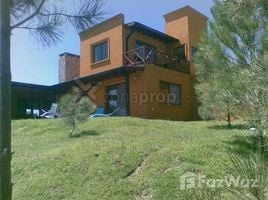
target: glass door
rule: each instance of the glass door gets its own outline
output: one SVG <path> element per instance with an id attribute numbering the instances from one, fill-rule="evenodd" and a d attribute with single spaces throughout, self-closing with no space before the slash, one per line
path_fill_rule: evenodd
<path id="1" fill-rule="evenodd" d="M 107 113 L 111 113 L 115 111 L 116 109 L 120 109 L 115 113 L 115 115 L 120 116 L 126 116 L 127 112 L 126 111 L 127 101 L 127 97 L 125 88 L 125 84 L 119 84 L 117 85 L 111 86 L 107 88 L 107 97 L 108 95 L 107 102 Z"/>

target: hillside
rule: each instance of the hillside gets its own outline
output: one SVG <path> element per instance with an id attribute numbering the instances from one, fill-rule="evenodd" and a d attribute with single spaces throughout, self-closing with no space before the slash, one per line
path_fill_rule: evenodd
<path id="1" fill-rule="evenodd" d="M 15 153 L 13 157 L 13 175 L 14 189 L 13 199 L 18 200 L 57 200 L 62 199 L 69 200 L 73 199 L 90 200 L 114 199 L 118 200 L 145 199 L 157 199 L 161 200 L 178 199 L 184 199 L 192 191 L 186 190 L 180 190 L 180 176 L 186 172 L 191 171 L 197 173 L 201 172 L 212 177 L 218 177 L 224 174 L 225 165 L 228 161 L 227 153 L 231 151 L 239 153 L 238 149 L 246 151 L 250 146 L 251 138 L 245 135 L 243 130 L 238 126 L 231 130 L 226 128 L 224 123 L 214 122 L 176 122 L 157 120 L 147 120 L 132 118 L 100 118 L 89 120 L 86 124 L 80 125 L 81 137 L 68 138 L 68 128 L 60 119 L 54 120 L 23 120 L 13 121 L 13 149 Z"/>

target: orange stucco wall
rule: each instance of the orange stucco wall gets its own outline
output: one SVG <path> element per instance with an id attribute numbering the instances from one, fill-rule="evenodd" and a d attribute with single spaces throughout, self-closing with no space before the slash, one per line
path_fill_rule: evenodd
<path id="1" fill-rule="evenodd" d="M 80 49 L 81 47 L 80 66 L 80 77 L 89 76 L 87 75 L 98 73 L 115 68 L 123 66 L 123 56 L 122 58 L 124 42 L 123 38 L 124 18 L 121 14 L 115 17 L 98 25 L 94 28 L 85 33 L 81 37 L 81 42 Z M 92 48 L 96 43 L 107 40 L 109 44 L 109 58 L 104 61 L 96 63 L 93 62 L 92 52 Z"/>
<path id="2" fill-rule="evenodd" d="M 130 89 L 130 115 L 132 116 L 144 118 L 148 118 L 148 107 L 146 103 L 142 103 L 143 99 L 141 99 L 143 96 L 143 94 L 147 94 L 148 92 L 147 85 L 146 80 L 147 82 L 147 78 L 145 75 L 144 71 L 142 71 L 130 75 L 129 79 Z"/>
<path id="3" fill-rule="evenodd" d="M 181 120 L 192 120 L 196 118 L 196 100 L 193 87 L 193 76 L 185 74 L 175 71 L 163 68 L 153 65 L 146 65 L 144 72 L 131 75 L 132 79 L 130 82 L 130 87 L 131 95 L 135 95 L 137 93 L 139 98 L 139 102 L 131 102 L 131 115 L 136 116 L 148 118 L 160 119 Z M 161 96 L 157 96 L 161 93 L 160 86 L 160 81 L 181 85 L 182 97 L 182 105 L 174 105 L 168 104 L 163 102 Z M 135 77 L 135 80 L 132 78 Z"/>
<path id="4" fill-rule="evenodd" d="M 175 71 L 163 68 L 153 65 L 145 65 L 144 71 L 140 71 L 135 73 L 130 74 L 129 78 L 130 90 L 130 115 L 136 117 L 158 119 L 181 120 L 192 120 L 197 118 L 197 109 L 196 98 L 194 93 L 193 84 L 193 76 L 185 74 Z M 182 105 L 175 105 L 164 103 L 161 98 L 158 98 L 158 94 L 161 94 L 160 85 L 160 81 L 169 82 L 169 83 L 181 85 L 181 89 Z M 106 103 L 105 98 L 107 90 L 107 87 L 119 84 L 125 83 L 125 76 L 118 76 L 103 80 L 101 88 L 98 89 L 95 94 L 97 98 L 93 101 L 100 107 L 106 107 Z"/>
<path id="5" fill-rule="evenodd" d="M 181 42 L 182 43 L 187 45 L 187 56 L 188 60 L 192 63 L 192 47 L 197 47 L 203 32 L 206 31 L 208 18 L 207 17 L 188 6 L 187 6 L 172 12 L 166 15 L 165 14 L 166 28 L 166 33 L 180 40 Z M 191 69 L 192 73 L 194 72 L 193 68 Z"/>

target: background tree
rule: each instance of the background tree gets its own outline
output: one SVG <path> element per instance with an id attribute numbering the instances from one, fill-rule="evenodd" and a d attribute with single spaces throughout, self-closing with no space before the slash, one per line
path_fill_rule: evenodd
<path id="1" fill-rule="evenodd" d="M 45 46 L 50 46 L 56 44 L 63 36 L 65 26 L 66 22 L 75 27 L 77 31 L 81 31 L 91 26 L 101 19 L 104 13 L 102 8 L 103 4 L 100 0 L 82 0 L 78 1 L 74 0 L 5 0 L 0 0 L 0 200 L 8 200 L 12 199 L 11 172 L 11 90 L 10 54 L 10 41 L 11 31 L 17 28 L 29 30 L 33 36 Z M 64 4 L 71 5 L 71 9 Z"/>
<path id="2" fill-rule="evenodd" d="M 207 103 L 207 98 L 205 97 L 210 90 L 206 91 L 203 85 L 213 83 L 212 91 L 217 93 L 217 95 L 210 95 L 211 99 L 218 109 L 224 110 L 223 107 L 218 105 L 225 105 L 230 108 L 235 115 L 239 116 L 248 121 L 250 125 L 257 128 L 256 134 L 258 137 L 258 146 L 261 151 L 264 151 L 264 136 L 267 135 L 268 101 L 268 68 L 266 59 L 267 51 L 266 39 L 267 35 L 267 1 L 263 0 L 232 0 L 228 1 L 216 1 L 212 11 L 214 18 L 209 24 L 208 32 L 204 37 L 203 42 L 200 46 L 196 58 L 197 76 L 199 83 L 196 88 L 203 105 Z"/>
<path id="3" fill-rule="evenodd" d="M 199 112 L 200 116 L 204 119 L 223 119 L 227 121 L 230 128 L 231 126 L 231 115 L 235 113 L 232 112 L 232 108 L 234 105 L 234 101 L 231 97 L 229 90 L 233 89 L 232 84 L 232 76 L 227 75 L 232 73 L 232 68 L 226 66 L 225 60 L 219 59 L 215 59 L 222 57 L 222 53 L 220 44 L 214 38 L 215 36 L 209 33 L 204 35 L 203 41 L 200 47 L 200 51 L 195 58 L 198 64 L 198 79 L 199 83 L 195 87 L 198 96 L 201 103 L 199 108 Z"/>
<path id="4" fill-rule="evenodd" d="M 256 127 L 257 145 L 257 152 L 253 152 L 244 157 L 239 156 L 231 153 L 227 171 L 236 177 L 257 180 L 257 187 L 231 188 L 225 188 L 234 194 L 234 199 L 255 199 L 264 200 L 268 198 L 268 190 L 267 186 L 268 180 L 268 169 L 265 150 L 265 144 L 268 128 L 268 58 L 268 33 L 267 24 L 268 4 L 268 0 L 226 0 L 224 1 L 216 1 L 215 5 L 212 10 L 214 20 L 210 22 L 208 32 L 204 36 L 195 60 L 198 73 L 197 72 L 198 83 L 196 87 L 198 94 L 203 105 L 202 109 L 211 115 L 210 107 L 205 105 L 211 102 L 213 113 L 215 110 L 214 104 L 218 109 L 224 111 L 226 107 L 220 105 L 228 105 L 234 115 L 240 116 L 247 121 L 249 126 Z M 217 191 L 220 197 L 223 191 Z M 210 191 L 205 194 L 214 194 Z"/>
<path id="5" fill-rule="evenodd" d="M 89 119 L 89 115 L 95 111 L 97 107 L 96 106 L 93 102 L 88 96 L 83 94 L 78 88 L 74 87 L 67 93 L 63 95 L 60 99 L 59 106 L 60 104 L 60 115 L 64 120 L 67 125 L 71 127 L 70 131 L 69 136 L 72 137 L 74 132 L 77 128 L 77 122 L 81 123 L 86 121 Z"/>

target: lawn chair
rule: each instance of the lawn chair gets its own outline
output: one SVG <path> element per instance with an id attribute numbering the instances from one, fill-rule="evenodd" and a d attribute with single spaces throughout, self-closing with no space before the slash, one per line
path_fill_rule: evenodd
<path id="1" fill-rule="evenodd" d="M 58 105 L 56 103 L 52 103 L 51 106 L 50 110 L 46 111 L 42 109 L 42 112 L 45 112 L 40 116 L 42 117 L 50 119 L 58 117 L 57 116 L 57 111 Z"/>
<path id="2" fill-rule="evenodd" d="M 120 107 L 117 108 L 112 112 L 108 114 L 104 114 L 104 109 L 103 107 L 99 107 L 99 109 L 98 107 L 95 113 L 95 114 L 90 115 L 90 118 L 104 117 L 108 117 L 112 116 L 117 113 L 120 109 Z"/>

